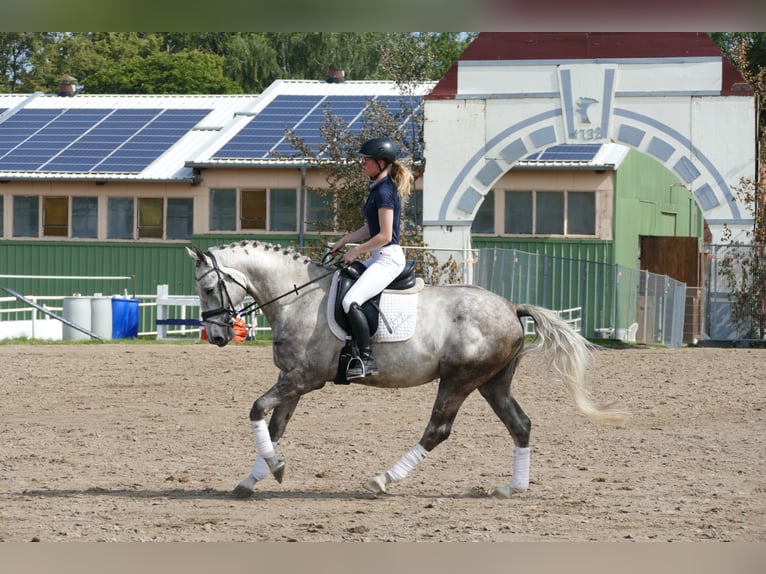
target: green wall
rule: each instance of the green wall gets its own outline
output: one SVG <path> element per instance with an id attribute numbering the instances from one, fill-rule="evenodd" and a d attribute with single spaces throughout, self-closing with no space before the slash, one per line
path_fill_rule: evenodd
<path id="1" fill-rule="evenodd" d="M 1 275 L 135 277 L 127 280 L 13 279 L 0 278 L 0 286 L 10 288 L 24 295 L 69 295 L 76 292 L 85 295 L 100 293 L 107 295 L 124 294 L 126 288 L 129 295 L 154 295 L 158 284 L 167 284 L 171 295 L 189 295 L 195 292 L 193 266 L 185 251 L 184 246 L 197 246 L 203 249 L 242 240 L 261 240 L 286 246 L 297 246 L 298 236 L 259 236 L 250 234 L 241 236 L 225 235 L 213 235 L 197 236 L 189 243 L 137 242 L 102 242 L 0 240 L 0 273 Z M 306 243 L 321 244 L 317 239 L 306 238 Z"/>
<path id="2" fill-rule="evenodd" d="M 694 236 L 703 238 L 703 220 L 702 213 L 689 190 L 682 186 L 678 177 L 653 158 L 631 149 L 615 174 L 614 249 L 615 263 L 635 269 L 639 269 L 639 236 L 672 236 L 687 237 Z"/>

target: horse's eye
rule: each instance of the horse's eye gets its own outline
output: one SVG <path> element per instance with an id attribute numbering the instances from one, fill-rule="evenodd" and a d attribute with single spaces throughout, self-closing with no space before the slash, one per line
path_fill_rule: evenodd
<path id="1" fill-rule="evenodd" d="M 213 294 L 215 290 L 214 287 L 207 287 L 209 288 L 204 288 L 204 293 L 209 296 Z"/>

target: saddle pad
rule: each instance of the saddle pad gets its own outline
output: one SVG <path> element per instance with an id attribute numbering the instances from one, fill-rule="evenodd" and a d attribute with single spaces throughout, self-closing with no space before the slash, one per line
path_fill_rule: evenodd
<path id="1" fill-rule="evenodd" d="M 415 287 L 404 290 L 384 290 L 381 296 L 380 305 L 381 316 L 378 324 L 378 328 L 371 338 L 371 342 L 393 342 L 404 341 L 410 338 L 415 332 L 418 296 L 424 285 L 422 278 L 417 278 Z M 348 335 L 338 324 L 334 316 L 339 271 L 333 275 L 327 306 L 327 318 L 330 329 L 335 337 L 344 341 Z M 385 322 L 387 321 L 393 332 L 389 332 Z"/>

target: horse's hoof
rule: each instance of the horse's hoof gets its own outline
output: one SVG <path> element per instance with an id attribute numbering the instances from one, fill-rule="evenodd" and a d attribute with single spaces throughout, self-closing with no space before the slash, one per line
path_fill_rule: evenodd
<path id="1" fill-rule="evenodd" d="M 386 492 L 386 484 L 387 482 L 385 474 L 380 474 L 366 484 L 365 488 L 375 494 L 382 494 Z"/>
<path id="2" fill-rule="evenodd" d="M 272 468 L 270 467 L 272 474 L 277 481 L 277 482 L 281 484 L 283 479 L 284 474 L 285 464 L 284 460 L 278 459 Z"/>
<path id="3" fill-rule="evenodd" d="M 232 494 L 235 498 L 243 499 L 252 497 L 254 493 L 254 486 L 257 481 L 254 477 L 249 476 L 239 483 L 235 488 Z"/>
<path id="4" fill-rule="evenodd" d="M 518 486 L 506 485 L 495 488 L 491 495 L 494 499 L 510 499 L 512 495 L 525 492 L 527 489 Z"/>

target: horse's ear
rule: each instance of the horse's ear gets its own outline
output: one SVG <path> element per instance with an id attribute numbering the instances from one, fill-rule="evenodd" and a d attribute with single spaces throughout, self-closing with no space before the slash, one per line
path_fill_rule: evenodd
<path id="1" fill-rule="evenodd" d="M 198 262 L 205 262 L 207 258 L 206 257 L 199 247 L 195 246 L 192 250 L 191 248 L 185 246 L 186 251 L 190 258 Z"/>

